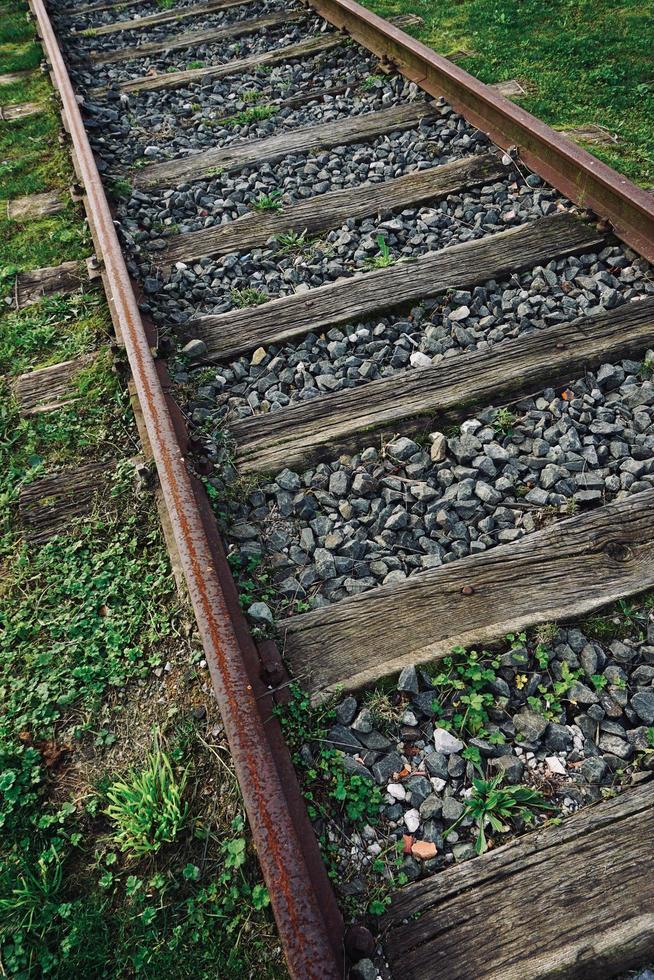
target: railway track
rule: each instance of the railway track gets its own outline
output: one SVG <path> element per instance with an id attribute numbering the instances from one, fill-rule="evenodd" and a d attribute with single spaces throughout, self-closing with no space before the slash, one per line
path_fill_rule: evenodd
<path id="1" fill-rule="evenodd" d="M 286 748 L 270 711 L 294 676 L 317 702 L 335 692 L 353 692 L 448 655 L 454 646 L 491 643 L 540 623 L 568 621 L 653 586 L 654 389 L 642 365 L 654 345 L 654 199 L 606 166 L 402 31 L 412 18 L 385 22 L 349 0 L 314 0 L 305 6 L 269 0 L 68 5 L 31 0 L 68 134 L 116 332 L 130 362 L 143 438 L 158 468 L 170 542 L 190 593 L 290 971 L 296 977 L 339 977 L 371 950 L 369 934 L 356 928 L 346 934 Z M 654 790 L 647 783 L 443 873 L 434 846 L 412 883 L 399 888 L 382 920 L 380 969 L 395 977 L 609 977 L 645 961 L 654 946 L 650 838 Z M 225 542 L 233 568 L 262 557 L 273 582 L 278 643 L 252 638 L 273 623 L 268 604 L 255 602 L 246 621 L 200 475 L 222 503 Z M 343 725 L 330 741 L 353 757 L 365 776 L 385 787 L 410 760 L 367 746 Z M 600 748 L 592 751 L 609 769 L 620 764 L 618 716 L 600 705 L 595 718 Z M 653 678 L 643 668 L 624 706 L 630 728 L 646 731 Z M 415 726 L 432 741 L 441 730 L 427 706 Z M 611 892 L 621 899 L 598 930 L 597 903 Z M 646 638 L 638 648 L 641 667 L 654 663 Z M 358 964 L 353 975 L 376 975 L 377 966 Z"/>

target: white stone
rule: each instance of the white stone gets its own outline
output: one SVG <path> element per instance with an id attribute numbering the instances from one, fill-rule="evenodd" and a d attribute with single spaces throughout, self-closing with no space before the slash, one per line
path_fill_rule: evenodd
<path id="1" fill-rule="evenodd" d="M 545 762 L 549 770 L 553 773 L 561 775 L 565 775 L 566 771 L 565 767 L 559 758 L 555 756 L 545 757 Z"/>
<path id="2" fill-rule="evenodd" d="M 420 817 L 418 809 L 410 809 L 404 815 L 404 821 L 407 828 L 410 833 L 414 833 L 420 825 Z"/>
<path id="3" fill-rule="evenodd" d="M 414 351 L 410 356 L 410 362 L 411 366 L 418 369 L 431 367 L 432 363 L 431 358 L 427 355 L 419 351 Z"/>
<path id="4" fill-rule="evenodd" d="M 446 780 L 439 777 L 432 777 L 430 781 L 435 792 L 439 793 L 443 791 L 446 785 Z"/>
<path id="5" fill-rule="evenodd" d="M 404 800 L 406 797 L 406 792 L 404 788 L 401 784 L 397 783 L 390 783 L 387 787 L 387 791 L 390 796 L 394 799 L 400 801 Z"/>
<path id="6" fill-rule="evenodd" d="M 464 743 L 445 729 L 436 728 L 434 732 L 434 743 L 436 750 L 446 755 L 454 754 L 462 751 L 464 747 Z"/>
<path id="7" fill-rule="evenodd" d="M 446 458 L 447 452 L 447 440 L 444 434 L 439 432 L 435 432 L 428 435 L 431 442 L 430 454 L 432 462 L 441 462 Z"/>

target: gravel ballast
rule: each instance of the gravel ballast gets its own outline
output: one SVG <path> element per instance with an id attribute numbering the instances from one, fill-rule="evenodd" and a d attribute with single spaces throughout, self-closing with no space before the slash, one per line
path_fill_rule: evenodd
<path id="1" fill-rule="evenodd" d="M 119 96 L 117 92 L 107 93 L 106 101 L 87 100 L 85 104 L 91 140 L 107 165 L 126 167 L 143 158 L 145 147 L 157 148 L 161 158 L 185 151 L 227 145 L 237 139 L 262 139 L 282 128 L 301 125 L 314 116 L 323 121 L 338 118 L 340 106 L 333 101 L 336 96 L 346 94 L 353 112 L 361 111 L 360 106 L 384 107 L 397 101 L 395 93 L 404 88 L 404 80 L 398 77 L 388 79 L 373 77 L 374 59 L 354 47 L 342 46 L 329 52 L 329 64 L 324 54 L 274 67 L 268 72 L 257 71 L 221 79 L 209 79 L 180 88 L 136 92 Z M 267 118 L 254 118 L 245 125 L 238 121 L 238 114 L 245 113 L 252 117 L 262 109 L 275 111 Z M 317 105 L 322 102 L 325 90 L 323 116 L 315 116 Z M 300 102 L 299 106 L 284 104 L 289 98 Z"/>
<path id="2" fill-rule="evenodd" d="M 576 511 L 620 499 L 654 486 L 654 385 L 649 378 L 654 352 L 648 352 L 645 368 L 635 361 L 607 364 L 561 391 L 545 390 L 541 395 L 518 403 L 511 412 L 489 409 L 464 422 L 456 434 L 432 433 L 431 441 L 421 445 L 404 436 L 393 440 L 380 449 L 372 446 L 357 455 L 317 466 L 301 474 L 284 469 L 273 482 L 262 484 L 242 502 L 231 502 L 227 535 L 234 549 L 244 557 L 262 555 L 278 598 L 291 605 L 297 599 L 316 607 L 385 584 L 402 581 L 412 574 L 516 540 Z M 210 442 L 208 448 L 218 459 L 222 448 Z"/>
<path id="3" fill-rule="evenodd" d="M 399 870 L 410 882 L 474 857 L 477 828 L 464 809 L 475 777 L 492 778 L 502 773 L 502 786 L 525 785 L 540 792 L 553 809 L 534 812 L 534 826 L 553 816 L 564 816 L 648 777 L 654 769 L 654 753 L 649 719 L 654 701 L 654 625 L 644 604 L 629 629 L 619 615 L 589 627 L 546 628 L 519 635 L 487 653 L 460 652 L 427 668 L 406 667 L 387 691 L 346 697 L 335 705 L 325 744 L 341 752 L 344 771 L 380 788 L 383 795 L 378 823 L 354 830 L 344 822 L 316 820 L 316 830 L 339 855 L 337 881 L 342 897 L 370 894 L 373 863 L 397 843 L 401 852 Z M 482 736 L 461 725 L 461 697 L 471 694 L 469 677 L 476 664 L 487 679 L 475 684 L 475 691 L 485 702 Z M 313 767 L 324 744 L 306 742 L 299 753 L 301 773 Z M 522 821 L 501 833 L 486 831 L 495 846 L 507 841 L 509 833 L 529 829 Z M 604 632 L 620 634 L 613 639 L 598 639 L 595 633 L 601 627 Z M 460 682 L 459 695 L 451 682 Z"/>

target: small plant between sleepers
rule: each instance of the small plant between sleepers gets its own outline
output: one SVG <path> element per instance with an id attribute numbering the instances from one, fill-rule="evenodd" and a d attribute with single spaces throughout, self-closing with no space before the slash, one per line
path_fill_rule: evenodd
<path id="1" fill-rule="evenodd" d="M 231 292 L 231 298 L 235 306 L 239 308 L 243 308 L 260 305 L 268 301 L 269 297 L 261 291 L 250 287 L 234 288 Z"/>
<path id="2" fill-rule="evenodd" d="M 279 212 L 283 209 L 282 194 L 281 190 L 274 190 L 267 194 L 262 192 L 256 200 L 252 202 L 252 207 L 257 210 L 262 211 L 275 211 Z"/>
<path id="3" fill-rule="evenodd" d="M 533 822 L 535 810 L 556 810 L 556 807 L 548 803 L 540 792 L 525 786 L 502 786 L 503 773 L 491 779 L 473 778 L 471 795 L 464 801 L 464 810 L 460 818 L 443 832 L 446 838 L 465 818 L 472 818 L 477 826 L 477 835 L 475 843 L 476 854 L 483 854 L 490 846 L 486 836 L 486 827 L 497 833 L 506 833 L 511 829 L 508 822 L 518 820 L 529 823 Z"/>
<path id="4" fill-rule="evenodd" d="M 388 267 L 394 264 L 396 260 L 392 255 L 384 238 L 381 234 L 377 236 L 377 243 L 379 251 L 377 255 L 371 258 L 366 260 L 365 264 L 367 268 L 374 269 L 380 269 Z"/>

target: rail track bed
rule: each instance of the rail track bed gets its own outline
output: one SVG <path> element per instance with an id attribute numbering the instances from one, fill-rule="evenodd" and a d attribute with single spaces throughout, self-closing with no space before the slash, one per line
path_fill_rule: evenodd
<path id="1" fill-rule="evenodd" d="M 646 962 L 654 947 L 651 835 L 654 791 L 654 630 L 647 591 L 654 588 L 654 234 L 654 204 L 648 195 L 400 31 L 412 17 L 383 22 L 348 0 L 282 4 L 276 0 L 134 3 L 49 4 L 151 343 L 182 437 L 181 451 L 207 488 L 265 671 L 261 671 L 242 616 L 232 608 L 233 627 L 249 651 L 254 690 L 288 704 L 290 680 L 297 682 L 327 720 L 304 739 L 285 724 L 342 907 L 383 911 L 375 935 L 351 927 L 343 948 L 339 914 L 327 889 L 304 926 L 292 914 L 297 878 L 276 891 L 275 866 L 261 857 L 293 976 L 412 977 L 610 977 Z M 484 849 L 470 803 L 498 776 L 509 793 L 526 786 L 540 802 L 521 809 L 512 831 L 496 817 Z M 315 782 L 339 781 L 334 765 L 361 790 L 339 825 Z M 255 790 L 242 782 L 253 829 L 264 793 Z M 309 880 L 324 880 L 314 843 L 307 845 Z M 104 268 L 105 288 L 118 309 L 124 300 Z M 326 940 L 302 943 L 321 916 Z M 218 544 L 209 565 L 230 578 Z M 290 820 L 300 837 L 309 833 L 306 815 Z M 276 764 L 283 784 L 293 781 L 287 762 Z M 229 697 L 229 711 L 250 710 Z M 213 682 L 222 691 L 219 656 Z"/>

